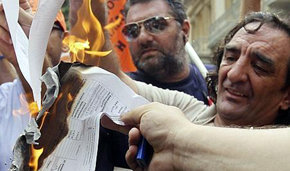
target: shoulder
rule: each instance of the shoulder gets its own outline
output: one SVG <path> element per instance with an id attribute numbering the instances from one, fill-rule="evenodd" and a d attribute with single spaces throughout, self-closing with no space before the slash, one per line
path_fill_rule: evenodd
<path id="1" fill-rule="evenodd" d="M 13 92 L 19 93 L 23 92 L 23 88 L 21 83 L 20 80 L 16 79 L 14 79 L 13 82 L 7 82 L 0 85 L 0 92 L 3 93 L 15 93 Z"/>

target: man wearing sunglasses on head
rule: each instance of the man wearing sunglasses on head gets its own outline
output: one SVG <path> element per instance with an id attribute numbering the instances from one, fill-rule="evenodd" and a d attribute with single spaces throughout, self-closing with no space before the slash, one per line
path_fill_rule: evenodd
<path id="1" fill-rule="evenodd" d="M 188 55 L 185 50 L 185 44 L 187 41 L 190 27 L 184 7 L 180 0 L 129 0 L 125 8 L 126 25 L 124 26 L 122 31 L 130 46 L 130 50 L 134 63 L 138 70 L 135 72 L 129 73 L 129 76 L 135 80 L 144 82 L 159 87 L 167 89 L 176 90 L 189 94 L 208 105 L 206 83 L 201 74 L 195 65 L 190 65 L 188 61 Z"/>

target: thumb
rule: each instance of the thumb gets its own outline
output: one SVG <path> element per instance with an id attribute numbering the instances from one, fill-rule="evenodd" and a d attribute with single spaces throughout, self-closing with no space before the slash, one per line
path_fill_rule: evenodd
<path id="1" fill-rule="evenodd" d="M 30 29 L 32 23 L 33 17 L 30 13 L 21 8 L 19 10 L 19 20 L 18 18 L 19 23 L 27 36 L 29 35 Z"/>
<path id="2" fill-rule="evenodd" d="M 19 4 L 21 8 L 25 10 L 25 11 L 30 13 L 31 15 L 32 13 L 32 11 L 31 6 L 32 4 L 36 6 L 38 2 L 39 1 L 33 0 L 31 2 L 31 5 L 30 4 L 27 0 L 19 0 Z"/>
<path id="3" fill-rule="evenodd" d="M 118 125 L 111 120 L 108 116 L 104 115 L 103 117 L 102 115 L 101 121 L 101 125 L 106 128 L 109 129 L 116 131 L 117 131 L 124 134 L 128 134 L 128 133 L 131 128 L 132 127 L 126 126 Z"/>

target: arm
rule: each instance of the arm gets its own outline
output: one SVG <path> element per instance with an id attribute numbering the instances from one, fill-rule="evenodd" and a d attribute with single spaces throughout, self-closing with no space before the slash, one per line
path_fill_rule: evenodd
<path id="1" fill-rule="evenodd" d="M 30 87 L 27 82 L 24 78 L 21 72 L 17 61 L 16 56 L 13 45 L 11 39 L 7 22 L 5 18 L 4 9 L 3 11 L 3 6 L 1 3 L 0 8 L 0 35 L 1 35 L 0 40 L 0 50 L 3 54 L 7 60 L 8 63 L 8 61 L 13 65 L 6 65 L 6 69 L 11 71 L 15 70 L 22 83 L 24 89 L 27 94 L 27 99 L 29 99 L 29 101 L 32 101 L 31 97 L 31 91 Z M 20 12 L 19 18 L 23 25 L 25 25 L 24 29 L 26 33 L 30 32 L 27 29 L 27 25 L 31 25 L 32 20 L 33 19 L 28 17 L 30 16 L 26 14 L 25 10 L 21 9 Z M 21 0 L 20 2 L 22 7 L 29 10 L 29 3 L 28 5 L 26 1 Z"/>
<path id="2" fill-rule="evenodd" d="M 250 12 L 256 12 L 261 10 L 261 0 L 243 0 L 241 1 L 240 14 L 240 20 L 244 19 L 245 16 Z"/>
<path id="3" fill-rule="evenodd" d="M 184 130 L 176 136 L 175 143 L 174 160 L 177 164 L 176 168 L 183 168 L 182 170 L 202 168 L 206 170 L 287 170 L 290 166 L 289 162 L 290 156 L 290 151 L 288 147 L 290 143 L 290 128 L 252 130 L 233 128 L 226 128 L 203 126 L 195 125 L 191 124 L 188 128 L 188 131 Z M 192 137 L 190 140 L 186 137 Z M 184 135 L 183 132 L 187 132 Z"/>
<path id="4" fill-rule="evenodd" d="M 5 59 L 0 59 L 0 85 L 7 82 L 12 82 L 17 76 L 14 70 L 14 69 L 9 62 Z"/>
<path id="5" fill-rule="evenodd" d="M 114 51 L 111 52 L 110 54 L 105 57 L 101 57 L 97 58 L 96 56 L 91 56 L 89 54 L 86 58 L 92 60 L 85 63 L 87 63 L 96 65 L 97 63 L 99 67 L 100 67 L 109 71 L 115 74 L 116 75 L 129 86 L 137 93 L 137 89 L 135 84 L 133 80 L 124 73 L 121 70 L 117 55 Z M 106 3 L 102 3 L 107 1 L 97 0 L 93 0 L 95 1 L 91 1 L 92 9 L 92 11 L 102 26 L 103 27 L 106 25 L 107 21 Z M 72 28 L 70 34 L 72 35 L 76 35 L 80 36 L 78 31 L 73 29 L 73 28 L 77 21 L 78 20 L 77 11 L 80 7 L 81 6 L 83 1 L 81 0 L 71 0 L 70 3 L 70 20 Z M 111 43 L 108 31 L 104 30 L 103 29 L 105 38 L 105 43 L 102 49 L 102 51 L 113 50 L 113 48 L 112 43 Z M 93 42 L 97 39 L 95 30 L 94 29 L 90 29 L 91 32 L 87 33 L 89 36 L 88 35 L 89 42 Z"/>
<path id="6" fill-rule="evenodd" d="M 154 153 L 149 168 L 171 170 L 263 170 L 285 170 L 290 167 L 289 161 L 290 157 L 290 151 L 289 147 L 290 141 L 290 128 L 252 130 L 233 128 L 225 128 L 195 125 L 187 120 L 179 109 L 157 103 L 142 106 L 133 110 L 122 117 L 125 124 L 137 127 L 133 129 L 129 132 L 129 149 L 126 155 L 126 159 L 129 165 L 133 169 L 138 169 L 135 160 L 135 156 L 137 152 L 137 147 L 141 134 L 143 135 L 154 148 Z M 126 133 L 128 129 L 124 127 L 116 126 L 110 128 Z M 109 124 L 102 122 L 107 128 Z"/>

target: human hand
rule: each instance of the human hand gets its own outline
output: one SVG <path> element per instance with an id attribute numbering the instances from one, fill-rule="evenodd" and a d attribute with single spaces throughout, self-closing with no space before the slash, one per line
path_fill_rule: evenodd
<path id="1" fill-rule="evenodd" d="M 136 156 L 141 135 L 141 133 L 144 137 L 154 149 L 154 153 L 151 161 L 147 169 L 152 170 L 173 170 L 175 169 L 173 157 L 174 151 L 175 136 L 184 130 L 186 126 L 191 124 L 185 117 L 181 110 L 175 107 L 164 105 L 156 102 L 150 104 L 141 106 L 121 116 L 122 121 L 128 126 L 133 126 L 136 128 L 132 128 L 129 133 L 129 148 L 126 154 L 126 160 L 129 166 L 134 170 L 143 170 L 137 164 L 136 160 Z M 111 124 L 102 121 L 102 125 L 107 128 L 115 130 L 123 133 L 127 133 L 128 129 L 123 127 Z"/>
<path id="2" fill-rule="evenodd" d="M 15 66 L 18 66 L 15 52 L 11 38 L 10 32 L 8 26 L 3 7 L 3 5 L 4 4 L 0 3 L 0 50 L 3 54 L 7 60 Z M 20 6 L 21 7 L 19 13 L 19 22 L 26 35 L 28 36 L 30 29 L 30 28 L 32 21 L 31 9 L 29 4 L 27 0 L 19 0 Z"/>

